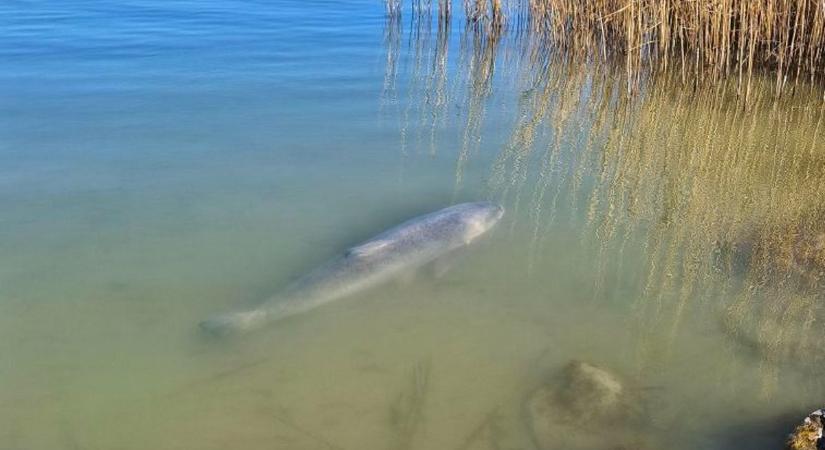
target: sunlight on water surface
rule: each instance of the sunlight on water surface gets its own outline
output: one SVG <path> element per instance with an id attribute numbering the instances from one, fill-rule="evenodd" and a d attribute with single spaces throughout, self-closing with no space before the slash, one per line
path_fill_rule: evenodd
<path id="1" fill-rule="evenodd" d="M 543 385 L 553 387 L 570 361 L 581 360 L 609 370 L 621 380 L 633 420 L 575 419 L 560 400 L 551 448 L 717 449 L 778 447 L 793 424 L 822 402 L 822 282 L 825 266 L 823 109 L 819 96 L 802 93 L 775 101 L 767 92 L 744 105 L 732 95 L 736 86 L 687 89 L 675 76 L 650 79 L 635 99 L 625 97 L 627 81 L 612 68 L 563 62 L 527 34 L 494 34 L 404 14 L 400 22 L 385 21 L 382 4 L 366 2 L 124 2 L 114 6 L 75 0 L 52 6 L 11 3 L 0 6 L 5 64 L 0 69 L 0 205 L 0 449 L 528 449 L 549 447 L 527 405 Z M 443 277 L 424 271 L 244 336 L 218 340 L 200 334 L 196 323 L 217 312 L 250 307 L 345 249 L 409 218 L 461 201 L 499 201 L 508 211 L 499 226 L 457 258 Z"/>

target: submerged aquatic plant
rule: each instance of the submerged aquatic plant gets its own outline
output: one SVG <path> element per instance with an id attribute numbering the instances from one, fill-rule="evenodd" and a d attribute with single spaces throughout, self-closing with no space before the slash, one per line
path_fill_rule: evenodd
<path id="1" fill-rule="evenodd" d="M 540 34 L 472 27 L 464 30 L 456 75 L 445 75 L 438 90 L 451 93 L 442 99 L 464 112 L 455 119 L 461 144 L 456 154 L 456 190 L 461 189 L 466 167 L 475 158 L 487 161 L 489 195 L 508 207 L 512 218 L 529 217 L 528 269 L 547 257 L 546 238 L 557 225 L 572 225 L 581 230 L 582 244 L 595 248 L 593 298 L 614 298 L 619 277 L 628 275 L 623 261 L 632 254 L 636 279 L 621 282 L 636 287 L 634 306 L 640 335 L 639 362 L 665 354 L 677 337 L 687 310 L 704 308 L 735 341 L 748 342 L 766 363 L 765 392 L 770 392 L 779 362 L 792 360 L 812 368 L 825 359 L 825 353 L 817 348 L 825 333 L 813 324 L 825 319 L 822 302 L 825 273 L 825 209 L 820 204 L 825 195 L 825 107 L 820 86 L 799 80 L 787 95 L 776 96 L 776 79 L 755 71 L 750 76 L 749 95 L 743 97 L 741 79 L 721 77 L 684 84 L 691 68 L 670 62 L 642 75 L 605 58 L 580 59 Z M 496 101 L 513 106 L 510 121 L 494 125 L 511 129 L 504 142 L 481 141 L 489 122 L 485 106 L 497 95 Z M 432 102 L 419 104 L 421 117 L 439 114 Z M 662 331 L 671 339 L 661 343 Z M 429 99 L 438 95 L 425 88 Z"/>
<path id="2" fill-rule="evenodd" d="M 389 422 L 393 432 L 393 440 L 390 446 L 390 450 L 408 450 L 413 448 L 414 440 L 419 432 L 424 420 L 424 413 L 426 402 L 430 392 L 431 364 L 430 360 L 425 360 L 416 364 L 412 369 L 409 376 L 408 384 L 391 403 L 389 410 Z"/>
<path id="3" fill-rule="evenodd" d="M 502 448 L 502 436 L 504 433 L 502 423 L 502 416 L 497 407 L 485 415 L 480 423 L 474 428 L 469 433 L 455 450 L 468 450 L 480 443 L 486 443 L 489 449 L 497 450 Z"/>

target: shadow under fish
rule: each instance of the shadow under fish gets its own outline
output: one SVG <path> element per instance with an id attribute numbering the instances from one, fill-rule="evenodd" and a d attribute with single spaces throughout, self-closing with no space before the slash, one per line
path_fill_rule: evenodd
<path id="1" fill-rule="evenodd" d="M 342 299 L 436 261 L 471 243 L 491 229 L 503 216 L 504 208 L 489 201 L 459 204 L 411 219 L 347 250 L 342 254 L 297 280 L 278 294 L 252 309 L 227 313 L 213 317 L 200 323 L 202 329 L 213 335 L 223 335 L 253 330 L 278 320 L 308 311 L 336 300 Z"/>

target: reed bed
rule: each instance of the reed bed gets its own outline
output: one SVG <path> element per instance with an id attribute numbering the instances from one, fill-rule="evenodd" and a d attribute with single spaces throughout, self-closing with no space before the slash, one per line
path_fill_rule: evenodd
<path id="1" fill-rule="evenodd" d="M 802 82 L 786 95 L 776 96 L 774 76 L 754 73 L 748 97 L 741 95 L 741 83 L 734 76 L 686 87 L 680 70 L 662 70 L 642 78 L 621 66 L 601 60 L 582 60 L 547 45 L 547 39 L 537 33 L 507 33 L 483 27 L 464 27 L 455 70 L 446 71 L 446 30 L 440 30 L 436 41 L 420 47 L 410 42 L 417 62 L 406 85 L 408 111 L 402 129 L 424 131 L 420 141 L 434 154 L 443 131 L 456 130 L 456 192 L 461 192 L 464 169 L 473 159 L 487 161 L 489 196 L 507 205 L 509 217 L 528 218 L 518 229 L 529 233 L 528 267 L 542 267 L 542 259 L 554 256 L 545 239 L 559 226 L 581 229 L 582 245 L 593 248 L 594 299 L 613 300 L 616 282 L 636 286 L 636 295 L 631 301 L 638 319 L 640 364 L 646 364 L 668 353 L 669 344 L 660 340 L 663 333 L 677 340 L 684 318 L 702 314 L 731 336 L 734 348 L 749 347 L 765 360 L 765 392 L 774 387 L 780 365 L 789 362 L 817 368 L 825 359 L 819 344 L 825 336 L 819 322 L 825 321 L 825 207 L 821 206 L 825 193 L 825 106 L 818 86 Z M 506 139 L 490 142 L 499 136 L 485 131 L 493 127 L 510 129 Z M 491 116 L 490 104 L 504 105 L 511 114 Z M 634 265 L 637 279 L 627 280 L 626 266 Z M 642 82 L 638 90 L 627 91 L 631 78 Z M 455 107 L 463 114 L 452 116 L 444 112 Z"/>
<path id="2" fill-rule="evenodd" d="M 539 259 L 550 251 L 541 240 L 552 233 L 558 209 L 572 210 L 571 221 L 584 220 L 582 242 L 594 248 L 594 297 L 612 300 L 617 280 L 639 286 L 634 305 L 639 322 L 641 361 L 648 363 L 668 353 L 669 343 L 661 340 L 663 334 L 677 340 L 683 321 L 699 314 L 716 321 L 737 346 L 748 346 L 765 360 L 764 392 L 769 393 L 776 384 L 779 367 L 789 362 L 806 367 L 819 367 L 825 358 L 819 344 L 825 336 L 818 323 L 825 321 L 825 209 L 821 201 L 825 196 L 825 110 L 818 99 L 799 95 L 778 100 L 772 95 L 771 80 L 759 79 L 745 109 L 734 80 L 685 91 L 678 76 L 658 78 L 645 87 L 643 96 L 627 95 L 622 72 L 594 74 L 584 65 L 567 65 L 538 80 L 530 98 L 523 99 L 527 113 L 515 124 L 510 142 L 500 150 L 490 186 L 505 203 L 530 213 L 534 238 L 530 249 Z M 634 282 L 626 279 L 625 260 L 645 263 Z M 548 139 L 533 139 L 547 129 Z"/>
<path id="3" fill-rule="evenodd" d="M 463 0 L 464 17 L 470 25 L 495 30 L 515 28 L 541 35 L 552 48 L 584 61 L 600 60 L 618 63 L 627 72 L 630 89 L 637 87 L 639 76 L 652 72 L 677 70 L 683 83 L 694 83 L 732 78 L 737 79 L 737 94 L 748 96 L 752 90 L 755 74 L 772 74 L 774 92 L 780 92 L 800 82 L 822 82 L 825 71 L 825 3 L 820 0 L 585 0 Z M 453 11 L 449 0 L 438 0 L 438 16 L 448 21 Z M 398 0 L 388 0 L 388 11 L 399 14 Z M 413 11 L 422 11 L 421 0 L 414 0 Z"/>
<path id="4" fill-rule="evenodd" d="M 762 94 L 746 112 L 742 110 L 731 85 L 691 92 L 679 91 L 677 80 L 662 80 L 648 87 L 644 101 L 621 103 L 602 97 L 580 109 L 593 119 L 591 154 L 598 154 L 601 162 L 593 172 L 592 160 L 579 159 L 580 171 L 595 181 L 588 197 L 587 223 L 603 257 L 614 258 L 629 248 L 641 248 L 648 266 L 641 276 L 643 288 L 636 303 L 649 328 L 669 327 L 674 338 L 687 309 L 697 307 L 720 311 L 724 327 L 740 341 L 748 341 L 768 362 L 795 360 L 815 365 L 825 360 L 825 355 L 816 345 L 825 335 L 811 324 L 825 319 L 822 303 L 825 271 L 825 229 L 821 199 L 825 197 L 825 149 L 821 142 L 824 115 L 820 102 L 798 98 L 783 102 L 774 101 L 765 85 L 755 91 Z"/>

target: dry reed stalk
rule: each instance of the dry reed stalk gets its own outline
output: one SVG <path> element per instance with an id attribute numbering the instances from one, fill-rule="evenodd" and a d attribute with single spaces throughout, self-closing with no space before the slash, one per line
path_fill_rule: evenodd
<path id="1" fill-rule="evenodd" d="M 663 331 L 673 336 L 695 301 L 711 303 L 738 333 L 749 333 L 768 363 L 813 353 L 825 332 L 809 324 L 825 320 L 825 252 L 822 199 L 825 195 L 825 106 L 820 89 L 803 81 L 811 72 L 790 62 L 803 56 L 819 65 L 822 56 L 803 49 L 802 33 L 822 35 L 822 26 L 792 15 L 779 24 L 797 29 L 786 33 L 786 44 L 794 49 L 781 60 L 785 71 L 793 67 L 800 80 L 761 74 L 762 62 L 747 59 L 765 45 L 758 36 L 782 34 L 763 15 L 747 12 L 748 5 L 734 0 L 719 0 L 714 8 L 738 9 L 748 22 L 708 21 L 718 13 L 698 2 L 679 4 L 680 14 L 672 16 L 671 1 L 615 3 L 609 9 L 573 2 L 561 3 L 567 12 L 599 30 L 593 35 L 568 33 L 551 23 L 562 19 L 549 13 L 543 23 L 545 33 L 491 33 L 489 27 L 467 27 L 457 61 L 466 84 L 456 83 L 448 102 L 461 105 L 461 147 L 456 157 L 456 186 L 462 183 L 464 168 L 480 150 L 487 102 L 493 91 L 493 78 L 514 67 L 518 72 L 516 112 L 510 139 L 492 147 L 499 152 L 492 161 L 488 183 L 494 197 L 506 204 L 514 218 L 528 208 L 533 229 L 529 258 L 546 258 L 545 236 L 550 235 L 557 204 L 570 209 L 570 223 L 583 224 L 583 243 L 599 246 L 599 261 L 620 261 L 598 267 L 595 290 L 608 296 L 610 272 L 620 265 L 625 250 L 643 252 L 636 310 L 651 339 L 639 348 L 657 350 Z M 642 12 L 668 22 L 668 34 L 638 38 L 633 45 L 668 46 L 668 59 L 646 54 L 623 59 L 628 64 L 646 64 L 650 70 L 631 70 L 607 60 L 617 53 L 617 20 L 638 36 L 646 27 Z M 439 99 L 446 83 L 446 44 L 442 35 L 433 53 L 435 92 L 429 99 Z M 440 99 L 420 106 L 433 109 L 432 117 L 444 117 L 445 105 Z M 686 42 L 689 38 L 713 47 L 704 51 Z M 808 358 L 815 363 L 825 362 L 825 351 Z M 627 86 L 642 83 L 642 89 L 628 93 Z M 566 43 L 548 47 L 547 37 Z M 530 9 L 550 3 L 531 0 Z M 789 95 L 775 96 L 776 89 L 789 90 Z M 699 82 L 694 75 L 702 75 L 710 82 Z M 575 53 L 575 45 L 591 47 Z M 518 55 L 509 63 L 504 55 Z"/>
<path id="2" fill-rule="evenodd" d="M 451 8 L 451 4 L 452 4 L 451 0 L 439 0 L 438 2 L 439 8 L 439 12 L 438 16 L 439 18 L 439 22 L 445 26 L 449 23 L 452 13 Z"/>
<path id="3" fill-rule="evenodd" d="M 786 89 L 788 85 L 806 81 L 821 81 L 825 76 L 825 3 L 821 0 L 769 0 L 758 2 L 750 0 L 594 0 L 528 0 L 526 4 L 519 0 L 463 0 L 468 22 L 501 29 L 505 23 L 505 11 L 520 11 L 515 15 L 520 24 L 522 15 L 530 18 L 524 21 L 531 30 L 547 35 L 552 46 L 584 60 L 595 57 L 618 62 L 625 66 L 631 89 L 637 85 L 638 74 L 647 69 L 655 71 L 678 66 L 684 81 L 708 79 L 715 82 L 730 76 L 737 77 L 739 93 L 747 96 L 752 90 L 754 77 L 758 72 L 774 74 L 773 90 L 778 93 Z M 440 0 L 440 15 L 449 18 L 450 0 Z M 387 0 L 388 11 L 398 10 L 399 0 Z"/>

